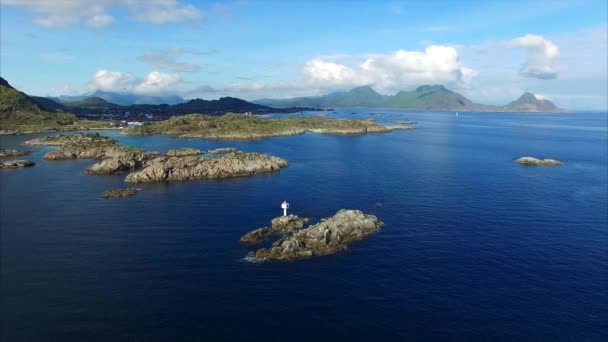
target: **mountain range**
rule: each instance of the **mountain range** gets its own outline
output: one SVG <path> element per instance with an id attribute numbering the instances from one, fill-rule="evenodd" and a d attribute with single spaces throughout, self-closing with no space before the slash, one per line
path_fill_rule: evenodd
<path id="1" fill-rule="evenodd" d="M 147 104 L 154 105 L 167 104 L 172 105 L 186 102 L 186 100 L 176 95 L 158 96 L 140 95 L 129 93 L 121 93 L 101 91 L 96 91 L 92 93 L 74 96 L 64 95 L 56 97 L 51 97 L 52 100 L 59 102 L 72 102 L 79 101 L 84 99 L 97 97 L 114 104 L 125 106 L 141 104 Z"/>
<path id="2" fill-rule="evenodd" d="M 381 95 L 369 86 L 356 87 L 346 92 L 337 92 L 321 96 L 280 99 L 260 99 L 253 102 L 258 104 L 275 107 L 275 108 L 304 106 L 309 107 L 335 107 L 352 108 L 356 107 L 371 108 L 394 108 L 413 109 L 494 112 L 565 112 L 546 99 L 540 99 L 528 92 L 525 93 L 516 100 L 502 106 L 484 105 L 473 102 L 464 96 L 441 85 L 423 85 L 412 91 L 401 91 L 393 95 Z"/>
<path id="3" fill-rule="evenodd" d="M 241 99 L 230 97 L 225 97 L 215 100 L 192 99 L 186 102 L 174 104 L 142 104 L 122 105 L 110 102 L 100 97 L 92 97 L 80 98 L 70 101 L 59 101 L 53 98 L 30 96 L 15 89 L 4 79 L 0 76 L 0 112 L 6 114 L 11 113 L 11 115 L 18 113 L 24 114 L 30 112 L 50 114 L 54 112 L 72 113 L 83 117 L 99 115 L 122 116 L 129 112 L 129 117 L 144 117 L 144 114 L 152 114 L 158 119 L 165 117 L 194 113 L 203 113 L 213 115 L 218 115 L 230 112 L 242 113 L 247 112 L 258 114 L 277 112 L 287 113 L 305 110 L 313 110 L 317 108 L 283 108 L 279 109 L 249 102 Z"/>

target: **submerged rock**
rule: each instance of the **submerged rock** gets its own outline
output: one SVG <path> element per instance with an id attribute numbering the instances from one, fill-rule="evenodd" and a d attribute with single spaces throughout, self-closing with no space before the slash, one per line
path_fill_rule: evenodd
<path id="1" fill-rule="evenodd" d="M 31 167 L 35 166 L 35 163 L 30 161 L 24 160 L 12 160 L 10 161 L 1 162 L 0 164 L 0 168 L 14 168 L 27 167 Z"/>
<path id="2" fill-rule="evenodd" d="M 247 244 L 256 244 L 261 242 L 270 236 L 276 234 L 285 234 L 292 233 L 299 229 L 301 229 L 309 222 L 309 218 L 301 218 L 295 215 L 288 215 L 275 218 L 271 222 L 271 227 L 265 227 L 254 230 L 244 235 L 240 238 L 240 242 Z"/>
<path id="3" fill-rule="evenodd" d="M 167 156 L 173 156 L 177 157 L 186 156 L 198 156 L 202 154 L 202 151 L 198 149 L 187 147 L 183 148 L 170 150 L 167 152 Z"/>
<path id="4" fill-rule="evenodd" d="M 153 159 L 140 171 L 129 174 L 124 181 L 133 183 L 148 182 L 179 181 L 197 179 L 218 179 L 245 176 L 276 171 L 288 166 L 288 162 L 280 158 L 264 154 L 249 152 L 234 152 L 213 158 L 209 158 L 192 156 L 180 157 L 172 157 L 164 156 Z"/>
<path id="5" fill-rule="evenodd" d="M 516 162 L 522 164 L 526 165 L 541 166 L 556 166 L 563 165 L 564 163 L 560 161 L 552 159 L 539 159 L 527 156 L 528 157 L 523 157 L 516 159 Z"/>
<path id="6" fill-rule="evenodd" d="M 367 215 L 358 210 L 348 210 L 342 209 L 335 215 L 305 229 L 295 231 L 292 235 L 286 236 L 278 240 L 269 249 L 263 248 L 256 251 L 255 255 L 257 259 L 278 260 L 294 260 L 317 256 L 332 254 L 347 249 L 347 246 L 354 242 L 365 238 L 377 232 L 383 224 L 375 215 Z"/>
<path id="7" fill-rule="evenodd" d="M 118 198 L 137 195 L 136 194 L 142 189 L 138 188 L 127 188 L 123 189 L 118 189 L 106 191 L 102 194 L 102 197 L 107 198 Z"/>
<path id="8" fill-rule="evenodd" d="M 31 153 L 32 151 L 23 150 L 5 149 L 0 149 L 0 158 L 11 157 L 17 157 L 27 155 Z"/>

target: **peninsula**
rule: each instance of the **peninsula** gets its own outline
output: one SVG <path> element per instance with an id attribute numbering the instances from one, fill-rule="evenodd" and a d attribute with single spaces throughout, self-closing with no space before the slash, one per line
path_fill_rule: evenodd
<path id="1" fill-rule="evenodd" d="M 123 134 L 132 135 L 176 134 L 180 138 L 194 138 L 240 140 L 266 138 L 270 137 L 296 135 L 311 132 L 322 134 L 353 135 L 372 133 L 384 133 L 396 130 L 415 129 L 409 125 L 382 126 L 370 119 L 366 120 L 360 119 L 337 119 L 319 116 L 315 116 L 280 118 L 263 118 L 238 114 L 228 114 L 221 116 L 213 116 L 198 114 L 191 114 L 183 116 L 174 117 L 164 121 L 149 123 L 125 130 Z"/>

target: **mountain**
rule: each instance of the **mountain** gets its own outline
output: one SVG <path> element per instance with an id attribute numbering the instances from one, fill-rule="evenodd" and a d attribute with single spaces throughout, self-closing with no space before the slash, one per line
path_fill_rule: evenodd
<path id="1" fill-rule="evenodd" d="M 108 102 L 124 106 L 143 104 L 155 105 L 166 104 L 172 105 L 187 102 L 182 98 L 176 95 L 158 96 L 139 95 L 130 93 L 120 93 L 100 91 L 96 91 L 91 93 L 74 96 L 63 95 L 52 99 L 61 102 L 73 102 L 82 100 L 87 98 L 96 97 L 100 98 Z"/>
<path id="2" fill-rule="evenodd" d="M 252 112 L 256 113 L 263 112 L 270 112 L 274 111 L 274 108 L 249 102 L 241 99 L 230 97 L 223 97 L 217 100 L 210 100 L 194 99 L 187 102 L 170 106 L 169 110 L 173 113 L 178 114 L 201 113 L 217 113 L 234 112 L 238 113 L 247 112 Z"/>
<path id="3" fill-rule="evenodd" d="M 82 108 L 100 110 L 105 110 L 120 107 L 119 105 L 109 102 L 100 97 L 92 97 L 86 98 L 81 100 L 68 102 L 63 102 L 63 106 L 70 108 Z"/>
<path id="4" fill-rule="evenodd" d="M 313 107 L 333 107 L 354 108 L 358 107 L 369 108 L 399 108 L 433 110 L 473 111 L 492 112 L 514 112 L 518 111 L 527 112 L 564 112 L 548 100 L 540 100 L 530 93 L 526 93 L 517 100 L 512 102 L 505 106 L 493 106 L 474 103 L 463 95 L 448 89 L 441 85 L 423 85 L 412 91 L 401 91 L 393 95 L 381 95 L 368 86 L 358 87 L 346 92 L 337 92 L 320 96 L 283 99 L 264 99 L 253 101 L 255 103 L 278 108 L 302 106 Z"/>
<path id="5" fill-rule="evenodd" d="M 392 108 L 407 108 L 416 109 L 439 110 L 449 109 L 450 110 L 459 110 L 464 111 L 469 110 L 473 110 L 475 106 L 471 101 L 462 95 L 447 89 L 443 86 L 439 85 L 426 85 L 409 92 L 401 91 L 392 96 L 386 96 L 385 101 L 385 106 Z"/>
<path id="6" fill-rule="evenodd" d="M 527 92 L 522 95 L 516 100 L 506 105 L 505 108 L 511 111 L 532 112 L 549 112 L 562 111 L 550 101 L 545 99 L 539 99 L 534 95 L 528 92 Z"/>

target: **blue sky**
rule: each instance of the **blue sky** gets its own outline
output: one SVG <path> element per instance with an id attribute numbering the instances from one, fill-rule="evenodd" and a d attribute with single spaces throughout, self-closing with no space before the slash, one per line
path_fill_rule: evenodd
<path id="1" fill-rule="evenodd" d="M 20 90 L 36 95 L 80 94 L 100 90 L 156 95 L 175 94 L 188 98 L 200 97 L 208 99 L 229 95 L 249 99 L 315 95 L 367 84 L 386 94 L 410 89 L 423 84 L 443 84 L 466 95 L 475 102 L 503 105 L 527 91 L 548 98 L 562 107 L 578 109 L 603 109 L 607 108 L 607 8 L 606 1 L 336 1 L 280 1 L 260 0 L 213 2 L 182 0 L 1 0 L 0 74 Z"/>

